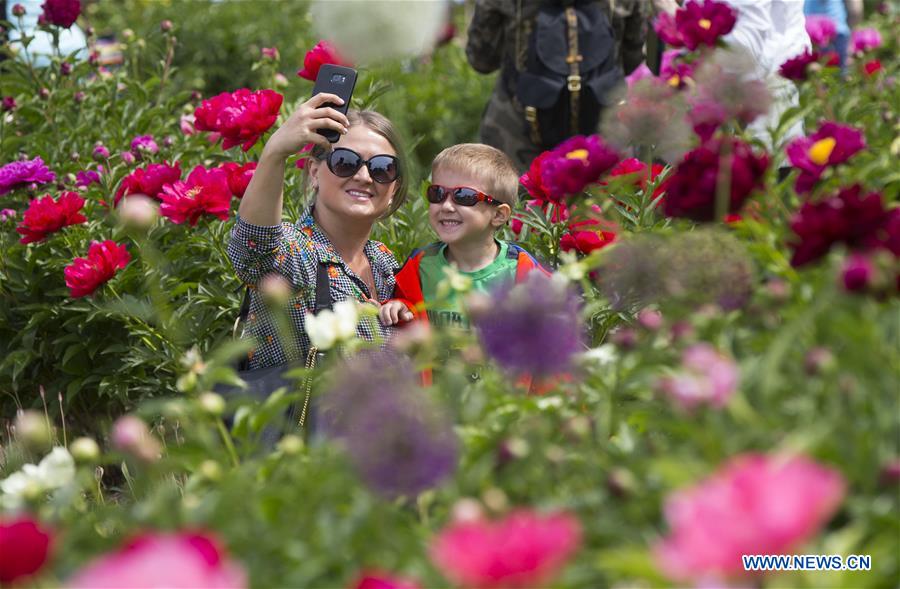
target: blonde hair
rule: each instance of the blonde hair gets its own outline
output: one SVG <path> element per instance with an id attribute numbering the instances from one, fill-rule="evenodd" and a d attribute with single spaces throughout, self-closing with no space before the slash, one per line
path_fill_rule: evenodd
<path id="1" fill-rule="evenodd" d="M 518 199 L 519 175 L 511 159 L 501 151 L 488 145 L 473 143 L 465 143 L 451 146 L 440 152 L 435 158 L 432 164 L 432 177 L 438 169 L 448 169 L 471 176 L 485 186 L 489 195 L 514 209 Z"/>
<path id="2" fill-rule="evenodd" d="M 395 126 L 387 117 L 373 110 L 348 110 L 347 117 L 351 127 L 358 126 L 364 126 L 385 138 L 390 143 L 396 154 L 400 174 L 396 180 L 397 184 L 392 198 L 392 202 L 384 217 L 390 216 L 400 208 L 406 201 L 409 181 L 407 160 L 400 138 Z M 326 150 L 317 145 L 311 152 L 312 157 L 323 160 L 327 154 Z"/>

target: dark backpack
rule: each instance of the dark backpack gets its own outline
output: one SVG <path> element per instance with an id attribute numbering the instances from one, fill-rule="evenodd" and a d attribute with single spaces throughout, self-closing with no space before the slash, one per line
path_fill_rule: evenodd
<path id="1" fill-rule="evenodd" d="M 550 149 L 572 135 L 596 133 L 603 107 L 609 104 L 608 92 L 622 81 L 624 76 L 617 58 L 616 41 L 610 23 L 599 2 L 588 0 L 548 0 L 538 11 L 529 39 L 523 69 L 517 68 L 515 63 L 506 63 L 503 73 L 508 91 L 525 109 L 525 126 L 534 144 L 544 150 Z"/>

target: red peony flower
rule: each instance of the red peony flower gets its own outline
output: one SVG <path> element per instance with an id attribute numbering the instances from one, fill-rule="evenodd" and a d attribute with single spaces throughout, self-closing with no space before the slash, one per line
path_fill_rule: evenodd
<path id="1" fill-rule="evenodd" d="M 227 173 L 221 169 L 207 169 L 198 164 L 191 172 L 186 181 L 179 181 L 164 187 L 161 196 L 162 204 L 159 211 L 176 224 L 189 223 L 193 228 L 202 215 L 213 215 L 224 221 L 228 219 L 232 194 Z"/>
<path id="2" fill-rule="evenodd" d="M 296 168 L 301 169 L 305 169 L 310 157 L 309 153 L 313 150 L 314 145 L 313 143 L 306 143 L 297 154 L 302 156 L 298 158 L 295 163 Z"/>
<path id="3" fill-rule="evenodd" d="M 308 51 L 304 58 L 304 68 L 296 73 L 298 76 L 314 82 L 322 65 L 329 64 L 352 67 L 352 64 L 340 56 L 332 45 L 326 41 L 319 41 L 314 48 Z"/>
<path id="4" fill-rule="evenodd" d="M 361 575 L 351 586 L 352 589 L 420 589 L 420 587 L 416 582 L 380 572 L 369 572 Z"/>
<path id="5" fill-rule="evenodd" d="M 532 162 L 527 172 L 520 177 L 520 183 L 534 199 L 541 201 L 559 200 L 552 196 L 548 188 L 543 184 L 542 173 L 544 162 L 549 156 L 550 152 L 548 151 L 542 153 L 536 158 Z"/>
<path id="6" fill-rule="evenodd" d="M 769 163 L 768 154 L 755 154 L 749 145 L 737 139 L 726 138 L 712 140 L 689 152 L 665 181 L 664 212 L 669 217 L 684 217 L 699 221 L 711 221 L 715 219 L 717 193 L 721 161 L 727 157 L 731 159 L 730 182 L 730 192 L 725 213 L 737 213 L 753 190 L 762 187 L 762 179 Z"/>
<path id="7" fill-rule="evenodd" d="M 137 168 L 128 176 L 123 179 L 115 197 L 114 204 L 118 204 L 122 197 L 131 194 L 141 194 L 159 200 L 163 187 L 178 181 L 181 177 L 180 163 L 176 162 L 173 166 L 165 162 L 160 164 L 150 164 L 143 168 Z"/>
<path id="8" fill-rule="evenodd" d="M 234 162 L 228 162 L 219 167 L 228 174 L 228 184 L 233 196 L 238 199 L 242 198 L 257 166 L 257 162 L 249 162 L 242 165 Z"/>
<path id="9" fill-rule="evenodd" d="M 70 291 L 72 298 L 78 298 L 92 294 L 97 288 L 114 277 L 118 270 L 125 268 L 131 258 L 124 244 L 120 245 L 110 239 L 101 243 L 94 240 L 89 248 L 87 258 L 76 258 L 64 270 L 66 284 Z"/>
<path id="10" fill-rule="evenodd" d="M 28 208 L 24 213 L 21 223 L 17 226 L 16 231 L 23 236 L 19 241 L 24 244 L 42 241 L 49 235 L 67 226 L 83 223 L 87 221 L 86 217 L 80 212 L 86 201 L 74 192 L 63 192 L 55 201 L 49 194 L 31 201 Z"/>
<path id="11" fill-rule="evenodd" d="M 675 21 L 679 34 L 684 44 L 688 49 L 693 50 L 702 45 L 714 48 L 719 38 L 729 33 L 733 28 L 737 19 L 737 13 L 728 4 L 714 0 L 703 0 L 702 3 L 694 0 L 690 0 L 675 13 Z"/>
<path id="12" fill-rule="evenodd" d="M 583 136 L 579 135 L 568 139 L 549 152 L 547 157 L 540 162 L 540 185 L 547 190 L 549 200 L 560 200 L 567 196 L 578 194 L 591 184 L 599 181 L 602 175 L 614 166 L 619 160 L 619 155 L 613 148 L 607 145 L 599 135 Z"/>
<path id="13" fill-rule="evenodd" d="M 809 192 L 828 167 L 843 163 L 867 146 L 863 132 L 853 127 L 826 120 L 813 135 L 796 139 L 786 146 L 786 153 L 791 164 L 801 170 L 794 188 L 800 193 Z"/>
<path id="14" fill-rule="evenodd" d="M 863 64 L 863 70 L 866 76 L 872 76 L 880 71 L 882 71 L 883 67 L 881 63 L 878 59 L 873 59 Z"/>
<path id="15" fill-rule="evenodd" d="M 862 188 L 858 184 L 843 189 L 837 194 L 819 202 L 805 202 L 794 216 L 790 225 L 797 238 L 788 243 L 793 251 L 791 266 L 799 267 L 815 261 L 825 255 L 834 244 L 843 243 L 852 250 L 865 251 L 881 248 L 891 251 L 900 258 L 900 208 L 886 209 L 880 193 L 871 193 L 861 197 Z"/>
<path id="16" fill-rule="evenodd" d="M 795 81 L 804 81 L 808 79 L 810 66 L 818 62 L 821 56 L 818 52 L 811 51 L 807 48 L 803 53 L 784 62 L 779 69 L 779 74 L 784 78 Z"/>
<path id="17" fill-rule="evenodd" d="M 240 144 L 246 153 L 276 121 L 283 99 L 283 95 L 268 89 L 253 92 L 243 87 L 231 93 L 224 92 L 210 99 L 204 100 L 194 113 L 195 119 L 194 125 L 197 130 L 219 133 L 224 139 L 222 148 L 227 149 Z"/>
<path id="18" fill-rule="evenodd" d="M 41 569 L 48 559 L 52 541 L 50 534 L 39 526 L 38 522 L 25 516 L 12 520 L 6 520 L 0 519 L 0 584 L 7 585 L 34 575 Z"/>
<path id="19" fill-rule="evenodd" d="M 577 519 L 565 513 L 543 515 L 527 510 L 517 510 L 497 522 L 481 521 L 466 521 L 452 524 L 440 532 L 432 542 L 430 550 L 432 560 L 445 576 L 453 582 L 464 587 L 492 588 L 499 587 L 532 587 L 547 586 L 578 548 L 581 541 L 581 530 Z"/>
<path id="20" fill-rule="evenodd" d="M 621 161 L 612 168 L 609 173 L 610 178 L 617 177 L 634 176 L 632 180 L 639 185 L 641 189 L 645 189 L 648 183 L 653 181 L 665 170 L 665 166 L 658 164 L 652 164 L 650 171 L 649 178 L 646 172 L 647 168 L 646 164 L 637 158 L 628 158 Z M 663 190 L 659 186 L 654 193 L 654 197 L 658 196 Z"/>
<path id="21" fill-rule="evenodd" d="M 789 554 L 817 533 L 837 509 L 845 494 L 846 482 L 838 471 L 821 465 L 804 456 L 745 454 L 734 458 L 709 477 L 690 488 L 681 490 L 667 497 L 664 510 L 669 530 L 669 534 L 654 547 L 657 564 L 667 576 L 683 584 L 708 586 L 711 578 L 724 584 L 727 579 L 748 575 L 742 564 L 742 554 Z"/>
<path id="22" fill-rule="evenodd" d="M 603 224 L 597 220 L 587 220 L 573 223 L 569 226 L 568 232 L 560 238 L 560 249 L 567 252 L 573 250 L 584 255 L 605 247 L 614 242 L 617 236 L 615 232 L 602 230 Z"/>
<path id="23" fill-rule="evenodd" d="M 51 24 L 64 28 L 69 28 L 74 24 L 81 12 L 81 4 L 80 0 L 46 0 L 42 5 L 43 12 L 42 15 L 45 21 Z"/>

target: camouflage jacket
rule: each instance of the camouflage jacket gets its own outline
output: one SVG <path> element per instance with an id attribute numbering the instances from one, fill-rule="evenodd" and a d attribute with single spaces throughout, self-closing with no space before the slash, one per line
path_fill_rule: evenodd
<path id="1" fill-rule="evenodd" d="M 507 61 L 516 63 L 518 68 L 522 70 L 529 37 L 536 14 L 546 0 L 476 0 L 474 14 L 469 28 L 466 49 L 468 61 L 475 70 L 481 73 L 489 73 L 498 69 Z M 650 9 L 648 0 L 596 0 L 602 4 L 612 26 L 617 43 L 618 56 L 626 75 L 635 69 L 644 59 L 643 49 L 645 37 L 646 23 Z"/>

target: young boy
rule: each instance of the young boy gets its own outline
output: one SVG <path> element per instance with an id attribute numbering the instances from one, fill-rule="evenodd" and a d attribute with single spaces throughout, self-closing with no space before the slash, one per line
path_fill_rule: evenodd
<path id="1" fill-rule="evenodd" d="M 509 220 L 517 200 L 518 174 L 511 160 L 498 149 L 486 145 L 469 143 L 452 146 L 439 153 L 432 165 L 432 184 L 427 190 L 429 223 L 439 237 L 440 241 L 413 252 L 396 276 L 394 298 L 381 305 L 379 316 L 383 324 L 392 325 L 417 319 L 439 328 L 446 327 L 468 329 L 469 321 L 461 312 L 461 307 L 453 292 L 445 297 L 437 297 L 438 285 L 447 278 L 446 268 L 452 264 L 463 275 L 471 279 L 473 290 L 488 292 L 503 282 L 521 282 L 529 272 L 536 270 L 549 275 L 530 254 L 518 246 L 496 239 L 495 235 Z"/>

